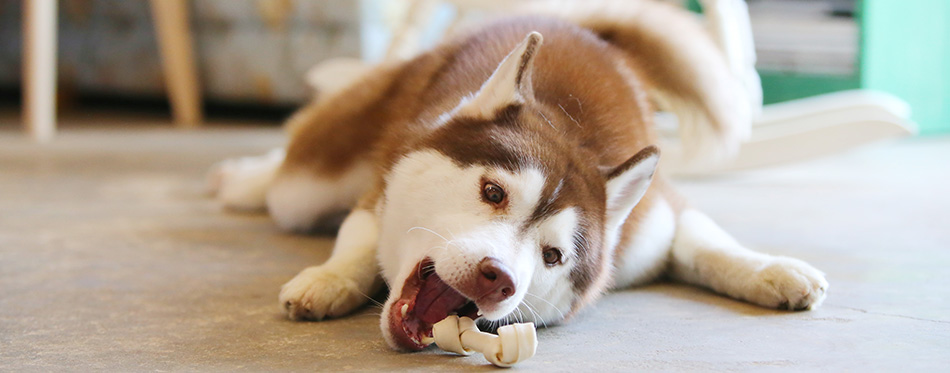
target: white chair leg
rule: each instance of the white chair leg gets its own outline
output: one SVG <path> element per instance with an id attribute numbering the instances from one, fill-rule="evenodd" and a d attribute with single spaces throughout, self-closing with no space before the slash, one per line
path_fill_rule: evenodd
<path id="1" fill-rule="evenodd" d="M 423 29 L 430 20 L 433 13 L 438 2 L 434 0 L 408 0 L 406 5 L 405 16 L 394 27 L 391 31 L 392 39 L 384 57 L 384 61 L 392 61 L 405 60 L 413 57 L 419 52 L 421 35 Z"/>
<path id="2" fill-rule="evenodd" d="M 23 29 L 24 33 L 23 56 L 23 119 L 27 130 L 33 139 L 39 142 L 49 142 L 56 132 L 56 100 L 57 50 L 57 0 L 32 0 L 23 2 Z"/>
<path id="3" fill-rule="evenodd" d="M 189 17 L 186 0 L 151 0 L 151 6 L 162 58 L 166 84 L 175 122 L 179 127 L 194 127 L 199 125 L 202 119 L 201 108 L 200 88 L 189 23 Z"/>

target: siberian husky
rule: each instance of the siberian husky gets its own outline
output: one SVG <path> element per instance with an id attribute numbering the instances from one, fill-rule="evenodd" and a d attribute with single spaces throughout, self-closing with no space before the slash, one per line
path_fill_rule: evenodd
<path id="1" fill-rule="evenodd" d="M 575 2 L 576 8 L 557 8 L 559 14 L 508 18 L 449 41 L 408 61 L 380 66 L 346 90 L 306 106 L 288 121 L 290 140 L 285 152 L 226 162 L 217 169 L 218 196 L 227 207 L 267 209 L 279 228 L 303 233 L 347 211 L 329 261 L 305 269 L 281 288 L 278 301 L 288 318 L 317 320 L 351 314 L 387 283 L 390 291 L 382 310 L 381 331 L 389 345 L 398 350 L 420 350 L 431 343 L 431 325 L 452 313 L 495 322 L 530 321 L 547 326 L 570 317 L 610 289 L 624 288 L 666 277 L 766 307 L 793 310 L 813 309 L 823 301 L 828 285 L 822 273 L 800 260 L 750 251 L 678 196 L 656 170 L 660 155 L 654 128 L 654 102 L 666 104 L 681 116 L 692 115 L 701 128 L 686 128 L 684 136 L 733 147 L 748 129 L 751 108 L 738 81 L 730 72 L 712 40 L 686 11 L 651 1 Z"/>

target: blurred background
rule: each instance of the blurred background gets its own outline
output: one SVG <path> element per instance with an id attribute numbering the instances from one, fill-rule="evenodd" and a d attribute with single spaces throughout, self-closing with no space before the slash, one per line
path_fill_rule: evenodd
<path id="1" fill-rule="evenodd" d="M 316 93 L 304 77 L 320 61 L 343 57 L 373 62 L 403 54 L 402 58 L 435 43 L 462 18 L 476 18 L 504 12 L 504 2 L 483 1 L 343 0 L 318 1 L 288 0 L 171 0 L 150 2 L 145 0 L 35 0 L 56 3 L 55 16 L 56 105 L 62 116 L 87 109 L 134 110 L 151 113 L 168 113 L 167 78 L 157 37 L 159 8 L 183 8 L 166 12 L 174 30 L 185 33 L 193 54 L 186 63 L 194 68 L 178 68 L 193 80 L 199 107 L 208 120 L 254 118 L 277 122 Z M 911 117 L 923 135 L 950 132 L 950 2 L 942 0 L 919 0 L 900 2 L 881 0 L 751 0 L 747 1 L 757 63 L 766 104 L 852 89 L 871 89 L 889 93 L 911 104 Z M 24 7 L 34 0 L 0 0 L 0 104 L 9 112 L 21 107 L 24 78 Z M 696 0 L 671 1 L 701 13 L 702 5 Z M 401 44 L 402 51 L 392 51 L 393 44 Z M 414 40 L 394 41 L 393 35 Z"/>

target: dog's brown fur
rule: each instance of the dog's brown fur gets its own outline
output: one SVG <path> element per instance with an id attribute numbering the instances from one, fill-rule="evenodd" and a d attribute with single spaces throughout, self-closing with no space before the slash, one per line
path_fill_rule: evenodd
<path id="1" fill-rule="evenodd" d="M 567 23 L 545 18 L 532 17 L 512 19 L 495 24 L 485 32 L 465 37 L 397 66 L 380 67 L 359 84 L 300 113 L 292 122 L 292 138 L 282 172 L 298 167 L 325 177 L 339 174 L 358 161 L 379 165 L 378 175 L 385 175 L 396 159 L 408 149 L 438 143 L 440 149 L 451 149 L 453 159 L 487 159 L 485 151 L 495 152 L 494 157 L 506 157 L 497 149 L 478 149 L 479 136 L 504 135 L 503 127 L 496 133 L 474 130 L 478 126 L 452 126 L 452 130 L 429 132 L 429 126 L 442 113 L 452 110 L 464 95 L 477 90 L 504 56 L 530 31 L 540 31 L 547 40 L 534 62 L 533 89 L 539 113 L 502 113 L 502 121 L 529 123 L 522 127 L 536 129 L 537 142 L 554 145 L 554 152 L 576 155 L 575 162 L 595 162 L 594 168 L 563 164 L 548 166 L 571 170 L 574 180 L 566 181 L 570 187 L 564 189 L 576 200 L 588 199 L 603 193 L 602 187 L 590 185 L 583 181 L 602 177 L 585 170 L 613 169 L 629 159 L 639 150 L 656 142 L 652 121 L 653 110 L 639 81 L 630 79 L 639 74 L 633 58 L 587 31 Z M 576 285 L 588 294 L 581 303 L 588 303 L 608 286 L 612 255 L 582 255 L 592 261 L 575 276 Z M 367 209 L 374 205 L 383 187 L 383 180 L 378 180 L 358 205 Z M 641 204 L 648 207 L 652 196 L 659 193 L 654 187 Z M 533 149 L 532 144 L 512 144 L 512 148 Z M 635 230 L 635 219 L 630 219 L 625 230 Z M 618 67 L 629 70 L 629 76 L 618 72 Z M 549 126 L 556 126 L 558 131 L 545 131 Z M 547 193 L 556 186 L 549 185 Z"/>

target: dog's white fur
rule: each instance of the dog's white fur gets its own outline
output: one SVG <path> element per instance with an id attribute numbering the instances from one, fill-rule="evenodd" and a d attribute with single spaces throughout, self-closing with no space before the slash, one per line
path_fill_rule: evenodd
<path id="1" fill-rule="evenodd" d="M 650 209 L 633 239 L 618 260 L 614 278 L 614 288 L 620 289 L 648 282 L 656 278 L 667 267 L 670 249 L 676 232 L 676 215 L 669 203 L 664 199 L 660 198 Z"/>
<path id="2" fill-rule="evenodd" d="M 373 175 L 372 167 L 366 164 L 359 164 L 340 176 L 334 178 L 328 177 L 315 178 L 309 173 L 302 171 L 288 171 L 275 176 L 271 185 L 264 194 L 270 215 L 278 226 L 285 230 L 295 232 L 306 231 L 312 227 L 313 222 L 323 215 L 329 213 L 349 210 L 362 194 L 368 189 L 366 181 L 371 179 Z"/>
<path id="3" fill-rule="evenodd" d="M 379 235 L 379 224 L 375 213 L 364 210 L 354 210 L 344 221 L 340 228 L 333 252 L 329 260 L 321 265 L 307 268 L 282 287 L 279 297 L 281 304 L 289 304 L 291 313 L 304 312 L 310 317 L 318 319 L 343 315 L 362 304 L 377 290 L 381 284 L 377 277 L 376 246 Z M 301 307 L 306 310 L 297 310 Z"/>
<path id="4" fill-rule="evenodd" d="M 718 292 L 754 303 L 774 308 L 799 309 L 809 309 L 819 306 L 824 299 L 828 284 L 822 273 L 801 260 L 785 257 L 768 255 L 752 251 L 741 245 L 707 216 L 697 210 L 687 210 L 681 214 L 677 226 L 677 233 L 672 246 L 673 274 L 682 281 L 708 287 Z"/>
<path id="5" fill-rule="evenodd" d="M 222 205 L 228 208 L 238 210 L 263 210 L 266 206 L 265 195 L 284 159 L 285 153 L 283 149 L 274 149 L 266 154 L 260 156 L 231 159 L 223 161 L 213 167 L 208 180 L 210 191 L 215 194 Z"/>

